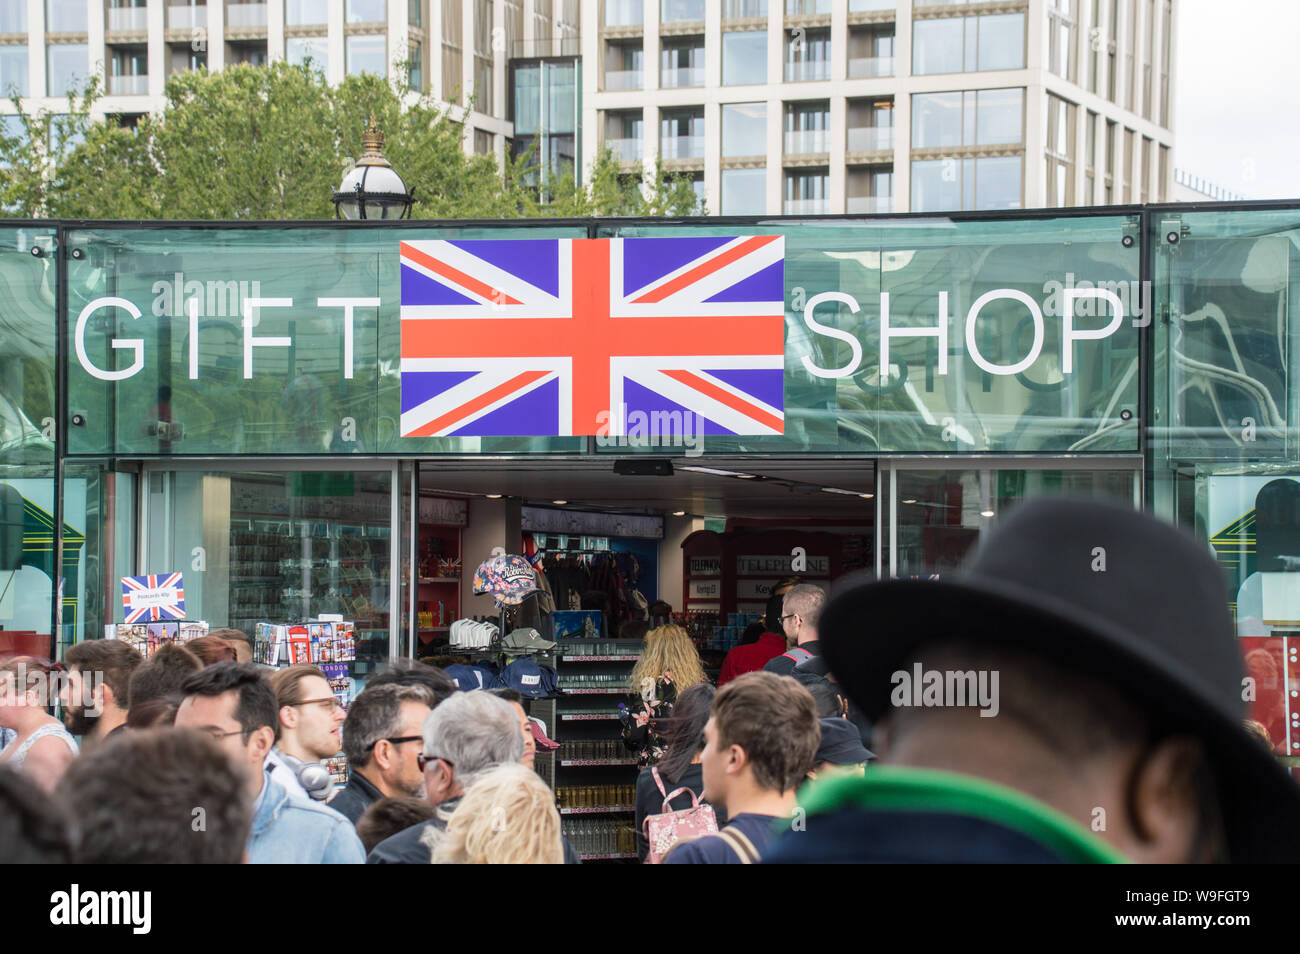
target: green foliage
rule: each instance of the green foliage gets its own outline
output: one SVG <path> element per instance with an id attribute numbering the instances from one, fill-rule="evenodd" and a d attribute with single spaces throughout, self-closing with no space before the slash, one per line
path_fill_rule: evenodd
<path id="1" fill-rule="evenodd" d="M 143 117 L 135 129 L 120 128 L 112 119 L 91 123 L 88 110 L 100 94 L 96 83 L 76 98 L 68 116 L 19 113 L 25 136 L 0 139 L 0 200 L 15 216 L 116 219 L 326 219 L 335 215 L 330 199 L 353 159 L 361 153 L 362 131 L 371 115 L 386 136 L 384 153 L 416 195 L 413 217 L 422 219 L 686 215 L 701 212 L 688 177 L 672 175 L 657 163 L 642 188 L 639 175 L 625 173 L 607 150 L 596 159 L 585 189 L 570 174 L 539 179 L 535 152 L 509 159 L 500 170 L 494 157 L 465 154 L 462 127 L 443 106 L 424 96 L 403 108 L 404 94 L 376 75 L 351 76 L 335 87 L 310 66 L 277 62 L 266 67 L 235 65 L 213 74 L 204 70 L 176 73 L 168 79 L 163 115 Z M 74 150 L 51 150 L 50 141 L 82 140 Z"/>

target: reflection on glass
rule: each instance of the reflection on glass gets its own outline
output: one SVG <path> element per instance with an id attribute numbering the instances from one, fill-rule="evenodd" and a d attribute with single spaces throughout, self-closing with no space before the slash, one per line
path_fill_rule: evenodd
<path id="1" fill-rule="evenodd" d="M 767 36 L 765 31 L 724 32 L 722 55 L 723 85 L 761 84 L 766 82 Z"/>
<path id="2" fill-rule="evenodd" d="M 721 106 L 722 132 L 722 153 L 723 157 L 744 156 L 760 156 L 766 154 L 766 103 L 746 103 Z"/>
<path id="3" fill-rule="evenodd" d="M 382 35 L 354 35 L 346 37 L 346 61 L 348 75 L 360 75 L 364 73 L 370 73 L 381 76 L 386 74 L 385 54 L 386 50 L 386 37 Z"/>
<path id="4" fill-rule="evenodd" d="M 87 82 L 89 75 L 88 48 L 87 44 L 49 44 L 47 48 L 48 88 L 48 96 L 66 96 L 71 92 L 79 89 Z"/>
<path id="5" fill-rule="evenodd" d="M 753 169 L 724 169 L 721 173 L 721 214 L 762 214 L 766 209 L 766 171 L 763 167 Z"/>

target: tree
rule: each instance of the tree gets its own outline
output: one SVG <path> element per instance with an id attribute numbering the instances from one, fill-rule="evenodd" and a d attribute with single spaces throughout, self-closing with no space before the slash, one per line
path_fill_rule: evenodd
<path id="1" fill-rule="evenodd" d="M 0 127 L 0 205 L 7 215 L 18 217 L 46 217 L 57 214 L 51 210 L 52 188 L 60 164 L 79 142 L 86 139 L 94 125 L 90 117 L 90 108 L 101 92 L 98 79 L 92 79 L 84 90 L 69 91 L 69 113 L 55 114 L 44 108 L 35 113 L 28 113 L 17 96 L 10 97 L 16 109 L 17 129 Z"/>
<path id="2" fill-rule="evenodd" d="M 415 194 L 414 217 L 430 219 L 689 214 L 698 208 L 690 182 L 656 167 L 644 188 L 620 176 L 618 162 L 606 152 L 596 160 L 586 189 L 578 186 L 571 174 L 549 177 L 539 186 L 535 153 L 508 160 L 500 171 L 493 156 L 469 156 L 463 150 L 463 128 L 446 106 L 422 96 L 409 106 L 384 78 L 372 75 L 352 76 L 333 87 L 309 64 L 293 65 L 280 61 L 265 67 L 234 65 L 214 74 L 203 70 L 174 74 L 167 82 L 163 114 L 143 117 L 135 129 L 121 129 L 112 119 L 90 125 L 85 116 L 98 90 L 94 86 L 80 101 L 76 128 L 85 141 L 65 157 L 53 153 L 41 164 L 5 180 L 0 195 L 18 214 L 76 218 L 181 219 L 324 219 L 335 215 L 330 199 L 353 157 L 360 153 L 362 130 L 371 116 L 386 135 L 385 154 Z M 0 140 L 0 161 L 8 157 L 9 144 Z"/>

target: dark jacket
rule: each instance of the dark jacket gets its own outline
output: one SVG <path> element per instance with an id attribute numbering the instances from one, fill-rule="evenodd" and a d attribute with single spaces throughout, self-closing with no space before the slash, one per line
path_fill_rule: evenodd
<path id="1" fill-rule="evenodd" d="M 622 738 L 626 747 L 637 756 L 638 766 L 656 765 L 664 754 L 667 744 L 657 726 L 671 717 L 677 694 L 677 687 L 673 682 L 662 678 L 656 681 L 654 700 L 656 704 L 650 707 L 640 694 L 629 695 L 620 713 Z M 643 726 L 637 726 L 634 716 L 640 712 L 647 712 L 651 719 Z"/>
<path id="2" fill-rule="evenodd" d="M 431 849 L 423 840 L 424 833 L 429 829 L 444 830 L 447 823 L 446 818 L 460 802 L 461 796 L 439 803 L 435 817 L 410 827 L 378 843 L 366 858 L 366 864 L 415 864 L 426 865 L 431 863 Z M 581 864 L 580 857 L 568 841 L 563 839 L 564 864 Z"/>
<path id="3" fill-rule="evenodd" d="M 1015 790 L 974 777 L 939 771 L 886 766 L 868 768 L 864 777 L 831 779 L 813 784 L 800 793 L 800 805 L 806 809 L 805 830 L 785 832 L 762 853 L 764 863 L 1107 863 L 1125 860 L 1099 836 L 1041 802 Z"/>
<path id="4" fill-rule="evenodd" d="M 655 782 L 650 766 L 641 770 L 637 778 L 636 787 L 635 818 L 638 860 L 645 862 L 649 846 L 645 836 L 644 822 L 647 817 L 662 814 L 664 797 Z M 702 765 L 697 763 L 689 765 L 680 779 L 673 784 L 663 779 L 665 791 L 670 794 L 676 789 L 683 787 L 691 789 L 703 805 Z M 669 803 L 670 810 L 676 811 L 691 808 L 692 800 L 688 793 L 682 793 Z M 715 807 L 715 813 L 719 827 L 726 823 L 725 812 Z"/>
<path id="5" fill-rule="evenodd" d="M 763 671 L 773 672 L 779 675 L 792 675 L 802 656 L 797 659 L 792 657 L 793 650 L 789 650 L 769 660 L 763 667 Z M 820 655 L 819 641 L 815 640 L 802 644 L 796 648 L 804 650 L 815 657 Z"/>
<path id="6" fill-rule="evenodd" d="M 328 806 L 346 817 L 355 826 L 370 804 L 385 796 L 357 770 L 353 769 L 349 773 L 349 783 L 328 802 Z"/>

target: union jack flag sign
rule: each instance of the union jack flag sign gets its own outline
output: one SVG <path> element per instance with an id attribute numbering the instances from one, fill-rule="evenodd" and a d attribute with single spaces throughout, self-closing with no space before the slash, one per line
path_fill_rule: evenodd
<path id="1" fill-rule="evenodd" d="M 778 236 L 601 239 L 406 241 L 400 243 L 401 299 L 401 435 L 405 437 L 456 436 L 572 436 L 591 435 L 669 437 L 668 428 L 709 435 L 783 434 L 784 304 L 784 238 Z"/>
<path id="2" fill-rule="evenodd" d="M 126 623 L 173 619 L 182 620 L 186 618 L 182 572 L 176 572 L 169 574 L 152 574 L 144 576 L 121 578 L 125 619 Z"/>

